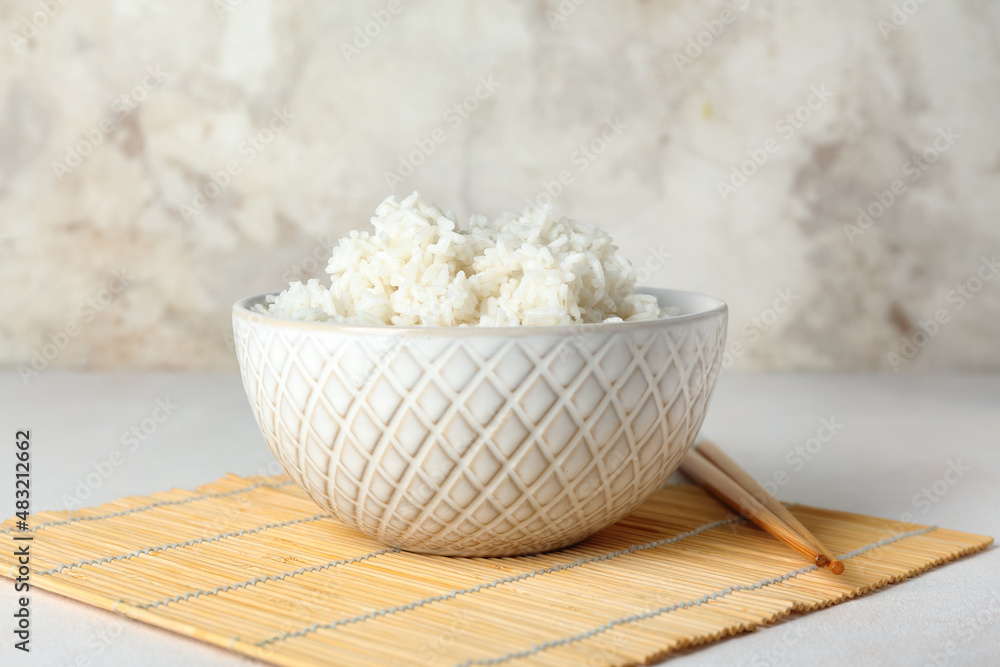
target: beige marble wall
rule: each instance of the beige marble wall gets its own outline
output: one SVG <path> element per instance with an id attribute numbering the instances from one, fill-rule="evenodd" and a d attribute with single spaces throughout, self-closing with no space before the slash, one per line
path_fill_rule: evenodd
<path id="1" fill-rule="evenodd" d="M 1000 252 L 1000 6 L 993 2 L 841 2 L 667 2 L 387 0 L 303 3 L 226 0 L 175 3 L 27 0 L 0 4 L 0 363 L 22 367 L 233 367 L 227 310 L 237 297 L 279 287 L 293 276 L 319 275 L 328 243 L 366 220 L 383 196 L 416 190 L 463 215 L 522 207 L 554 193 L 557 212 L 608 226 L 651 284 L 706 291 L 732 304 L 729 363 L 740 369 L 922 370 L 1000 368 L 1000 283 L 989 260 Z"/>

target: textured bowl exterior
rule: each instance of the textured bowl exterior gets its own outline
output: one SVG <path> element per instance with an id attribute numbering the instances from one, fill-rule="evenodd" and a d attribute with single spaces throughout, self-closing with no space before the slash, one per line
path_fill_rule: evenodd
<path id="1" fill-rule="evenodd" d="M 267 444 L 285 470 L 324 510 L 385 544 L 423 553 L 487 556 L 535 553 L 572 545 L 631 512 L 670 477 L 698 433 L 720 367 L 725 339 L 727 313 L 724 303 L 689 293 L 651 290 L 667 306 L 673 294 L 706 299 L 719 305 L 706 312 L 651 322 L 506 329 L 396 329 L 295 322 L 252 313 L 253 296 L 234 306 L 235 343 L 246 393 Z"/>

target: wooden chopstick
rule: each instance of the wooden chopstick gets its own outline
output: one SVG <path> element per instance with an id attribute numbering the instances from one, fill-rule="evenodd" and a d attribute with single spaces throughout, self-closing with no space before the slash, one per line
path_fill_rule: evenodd
<path id="1" fill-rule="evenodd" d="M 843 565 L 825 547 L 784 505 L 770 494 L 750 475 L 716 445 L 709 441 L 703 441 L 697 445 L 697 451 L 739 484 L 773 513 L 787 524 L 811 545 L 821 556 L 823 562 L 815 561 L 818 566 L 829 566 L 831 570 L 838 574 L 843 571 Z"/>
<path id="2" fill-rule="evenodd" d="M 709 447 L 708 452 L 702 453 L 703 444 L 691 450 L 683 460 L 680 467 L 682 471 L 745 517 L 820 567 L 827 566 L 835 575 L 844 572 L 844 565 L 831 556 L 818 540 L 775 499 L 716 447 Z M 741 480 L 751 480 L 753 484 L 740 483 L 729 471 L 737 472 Z M 714 454 L 716 461 L 709 459 L 704 453 Z M 791 523 L 783 519 L 785 515 L 792 517 Z"/>

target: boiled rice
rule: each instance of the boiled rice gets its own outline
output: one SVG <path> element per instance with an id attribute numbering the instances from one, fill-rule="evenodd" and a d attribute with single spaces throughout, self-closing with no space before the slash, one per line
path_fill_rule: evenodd
<path id="1" fill-rule="evenodd" d="M 375 233 L 353 231 L 334 248 L 326 270 L 331 278 L 329 287 L 312 278 L 304 284 L 297 281 L 256 310 L 288 319 L 368 325 L 423 326 L 530 326 L 646 320 L 669 316 L 653 296 L 634 292 L 635 269 L 613 244 L 611 237 L 595 225 L 554 218 L 549 208 L 521 214 L 506 214 L 491 223 L 482 215 L 473 215 L 467 229 L 460 229 L 453 215 L 423 201 L 416 191 L 398 203 L 391 195 L 380 205 L 371 221 Z"/>

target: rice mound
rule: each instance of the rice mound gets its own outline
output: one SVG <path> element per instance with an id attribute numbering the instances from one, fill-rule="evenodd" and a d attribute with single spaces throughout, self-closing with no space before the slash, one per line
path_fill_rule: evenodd
<path id="1" fill-rule="evenodd" d="M 472 215 L 467 230 L 460 229 L 452 214 L 425 202 L 416 191 L 398 203 L 392 195 L 379 205 L 371 221 L 375 233 L 353 231 L 334 248 L 326 270 L 332 279 L 328 287 L 313 278 L 304 284 L 296 280 L 277 296 L 269 296 L 267 305 L 256 305 L 256 311 L 290 319 L 366 325 L 424 326 L 529 326 L 648 320 L 671 315 L 650 295 L 634 293 L 635 269 L 613 244 L 611 237 L 598 227 L 565 218 L 556 220 L 548 208 L 521 214 L 507 213 L 491 223 L 482 215 Z"/>

